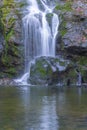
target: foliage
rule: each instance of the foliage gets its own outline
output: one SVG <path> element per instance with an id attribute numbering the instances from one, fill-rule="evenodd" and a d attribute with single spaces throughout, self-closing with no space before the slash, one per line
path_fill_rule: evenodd
<path id="1" fill-rule="evenodd" d="M 0 15 L 1 19 L 0 20 L 1 25 L 1 29 L 4 39 L 4 44 L 3 42 L 4 49 L 5 53 L 4 51 L 5 55 L 7 55 L 8 44 L 11 37 L 14 33 L 13 26 L 14 28 L 15 19 L 13 15 L 12 17 L 12 13 L 15 5 L 13 0 L 9 0 L 9 2 L 6 0 L 4 0 L 3 3 L 3 4 L 0 9 L 0 13 L 1 11 Z"/>
<path id="2" fill-rule="evenodd" d="M 19 52 L 18 47 L 11 39 L 14 35 L 15 34 L 15 30 L 16 20 L 20 19 L 21 15 L 20 9 L 25 5 L 23 2 L 19 3 L 21 2 L 17 3 L 13 1 L 15 0 L 3 0 L 2 4 L 0 6 L 0 33 L 3 39 L 1 44 L 3 45 L 3 50 L 0 56 L 0 72 L 5 73 L 5 75 L 10 76 L 15 75 L 17 72 L 17 66 L 15 70 L 15 66 L 20 64 L 18 60 L 19 58 L 19 54 L 20 56 Z M 4 67 L 4 71 L 3 69 Z M 20 61 L 21 63 L 21 60 Z"/>
<path id="3" fill-rule="evenodd" d="M 14 46 L 14 44 L 11 42 L 11 38 L 14 34 L 14 29 L 16 20 L 19 18 L 19 14 L 20 14 L 18 10 L 19 6 L 21 9 L 24 5 L 24 3 L 19 3 L 19 4 L 15 2 L 13 1 L 15 0 L 8 0 L 10 1 L 6 0 L 3 0 L 3 3 L 0 7 L 0 33 L 3 35 L 4 39 L 2 44 L 4 48 L 2 55 L 2 59 L 1 57 L 3 63 L 5 64 L 9 64 L 9 59 L 8 61 L 9 53 L 8 55 L 9 51 L 9 47 L 12 52 L 12 55 L 14 52 L 14 55 L 18 55 L 18 51 L 16 46 Z M 9 44 L 13 44 L 13 45 L 11 45 Z"/>
<path id="4" fill-rule="evenodd" d="M 64 21 L 64 14 L 65 13 L 69 11 L 72 11 L 72 1 L 71 0 L 67 0 L 64 4 L 60 5 L 59 4 L 54 8 L 57 10 L 61 10 L 63 13 L 63 14 L 61 13 L 60 15 L 62 20 L 60 26 L 60 33 L 63 37 L 67 32 L 65 19 Z"/>
<path id="5" fill-rule="evenodd" d="M 5 69 L 5 73 L 9 73 L 10 75 L 8 76 L 14 75 L 12 74 L 16 74 L 16 69 L 12 67 L 13 68 L 10 68 L 6 70 Z"/>
<path id="6" fill-rule="evenodd" d="M 61 36 L 63 36 L 67 33 L 66 22 L 64 19 L 63 15 L 62 18 L 61 16 L 62 20 L 60 24 L 60 32 Z"/>
<path id="7" fill-rule="evenodd" d="M 87 58 L 84 56 L 80 56 L 82 57 L 78 58 L 78 64 L 85 66 L 87 65 Z"/>
<path id="8" fill-rule="evenodd" d="M 26 4 L 24 3 L 19 3 L 19 4 L 15 2 L 13 1 L 15 0 L 8 0 L 10 1 L 6 0 L 3 0 L 3 4 L 0 8 L 0 32 L 2 33 L 4 37 L 5 43 L 3 43 L 3 45 L 5 49 L 5 53 L 7 53 L 7 50 L 9 45 L 10 39 L 14 34 L 14 28 L 15 22 L 17 18 L 20 13 L 18 13 L 19 11 L 18 10 L 19 6 L 21 8 Z"/>
<path id="9" fill-rule="evenodd" d="M 61 5 L 58 5 L 54 8 L 57 10 L 61 10 L 62 12 L 71 11 L 72 9 L 72 1 L 68 0 L 70 1 L 66 1 L 65 4 Z"/>
<path id="10" fill-rule="evenodd" d="M 60 28 L 60 33 L 63 37 L 67 32 L 67 30 L 64 26 L 64 24 L 61 30 Z"/>

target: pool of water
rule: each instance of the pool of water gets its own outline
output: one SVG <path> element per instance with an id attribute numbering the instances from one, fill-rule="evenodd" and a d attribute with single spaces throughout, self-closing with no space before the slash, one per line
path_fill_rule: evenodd
<path id="1" fill-rule="evenodd" d="M 2 87 L 4 86 L 0 87 L 0 130 L 87 130 L 87 88 L 79 88 L 75 87 L 67 88 L 55 88 L 55 89 L 48 87 L 28 87 L 24 86 L 20 87 Z"/>

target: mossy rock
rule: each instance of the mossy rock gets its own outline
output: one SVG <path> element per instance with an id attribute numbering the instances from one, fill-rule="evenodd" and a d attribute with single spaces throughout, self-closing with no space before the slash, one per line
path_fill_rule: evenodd
<path id="1" fill-rule="evenodd" d="M 58 74 L 61 73 L 61 72 L 66 70 L 68 63 L 68 61 L 58 58 L 43 57 L 39 58 L 37 58 L 34 64 L 31 64 L 30 75 L 30 80 L 31 84 L 47 84 L 45 83 L 49 84 L 52 83 L 50 84 L 54 84 L 58 82 Z"/>

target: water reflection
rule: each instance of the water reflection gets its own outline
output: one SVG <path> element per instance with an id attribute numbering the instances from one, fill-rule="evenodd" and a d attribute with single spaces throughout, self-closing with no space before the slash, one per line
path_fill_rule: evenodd
<path id="1" fill-rule="evenodd" d="M 21 88 L 22 92 L 21 97 L 21 101 L 22 99 L 21 103 L 22 101 L 25 109 L 26 111 L 26 109 L 30 104 L 30 87 L 24 86 L 22 87 Z"/>
<path id="2" fill-rule="evenodd" d="M 60 88 L 55 89 L 40 87 L 27 87 L 23 86 L 21 87 L 0 87 L 0 129 L 3 130 L 75 130 L 73 129 L 80 130 L 87 130 L 87 92 L 86 88 L 75 88 L 72 87 L 64 89 L 66 88 L 58 89 Z"/>
<path id="3" fill-rule="evenodd" d="M 81 100 L 82 92 L 82 87 L 78 87 L 78 103 L 81 104 Z"/>
<path id="4" fill-rule="evenodd" d="M 21 103 L 23 104 L 24 108 L 23 113 L 24 111 L 24 115 L 22 116 L 24 116 L 23 120 L 24 126 L 24 128 L 21 128 L 25 130 L 29 129 L 28 123 L 29 121 L 29 117 L 28 116 L 30 108 L 30 98 L 31 100 L 30 95 L 30 87 L 24 86 L 22 87 L 21 88 L 22 93 L 21 96 Z"/>
<path id="5" fill-rule="evenodd" d="M 56 113 L 56 103 L 55 96 L 52 96 L 49 100 L 49 96 L 48 98 L 47 96 L 43 98 L 43 104 L 42 102 L 43 106 L 41 110 L 41 114 L 40 118 L 41 122 L 40 127 L 41 129 L 40 130 L 44 129 L 45 130 L 55 130 L 53 129 L 58 130 L 59 126 L 58 119 L 58 117 Z"/>
<path id="6" fill-rule="evenodd" d="M 78 87 L 78 96 L 81 97 L 82 93 L 82 87 Z"/>

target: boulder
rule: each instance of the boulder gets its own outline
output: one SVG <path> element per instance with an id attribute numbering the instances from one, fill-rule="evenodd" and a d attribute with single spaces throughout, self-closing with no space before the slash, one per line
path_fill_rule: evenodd
<path id="1" fill-rule="evenodd" d="M 35 85 L 44 84 L 49 84 L 51 85 L 56 84 L 61 81 L 63 82 L 64 79 L 62 78 L 64 77 L 63 74 L 68 68 L 69 64 L 68 60 L 64 60 L 63 58 L 53 58 L 47 57 L 49 58 L 45 57 L 42 57 L 38 58 L 34 61 L 36 62 L 31 64 L 30 72 L 30 76 L 29 81 L 30 83 Z"/>

